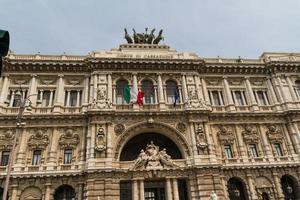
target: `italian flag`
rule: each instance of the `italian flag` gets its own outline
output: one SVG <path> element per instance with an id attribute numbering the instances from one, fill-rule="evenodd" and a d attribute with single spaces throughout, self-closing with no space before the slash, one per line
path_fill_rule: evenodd
<path id="1" fill-rule="evenodd" d="M 133 103 L 137 103 L 140 107 L 143 103 L 143 101 L 142 100 L 144 96 L 144 93 L 141 91 L 136 91 L 138 90 L 134 88 L 130 88 L 129 85 L 126 85 L 124 89 L 123 96 L 124 100 L 128 103 L 132 102 Z"/>

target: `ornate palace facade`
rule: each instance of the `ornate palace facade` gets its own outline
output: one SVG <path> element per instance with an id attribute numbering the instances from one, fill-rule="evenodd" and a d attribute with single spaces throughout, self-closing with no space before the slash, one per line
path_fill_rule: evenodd
<path id="1" fill-rule="evenodd" d="M 4 60 L 0 86 L 0 173 L 3 188 L 9 156 L 14 153 L 13 168 L 9 191 L 9 199 L 18 200 L 34 199 L 43 200 L 63 199 L 112 200 L 199 200 L 217 199 L 267 200 L 300 199 L 299 187 L 300 175 L 299 159 L 300 145 L 300 54 L 276 53 L 265 53 L 258 59 L 244 59 L 202 58 L 193 53 L 179 52 L 165 45 L 149 44 L 123 44 L 118 48 L 106 51 L 94 51 L 85 56 L 61 55 L 57 56 L 43 55 L 21 55 L 10 53 Z M 124 102 L 124 88 L 127 84 L 131 87 L 144 92 L 143 106 Z M 31 100 L 31 109 L 25 110 L 21 129 L 16 129 L 16 116 L 20 107 L 16 93 Z M 13 141 L 17 136 L 17 146 L 15 152 L 11 152 Z"/>

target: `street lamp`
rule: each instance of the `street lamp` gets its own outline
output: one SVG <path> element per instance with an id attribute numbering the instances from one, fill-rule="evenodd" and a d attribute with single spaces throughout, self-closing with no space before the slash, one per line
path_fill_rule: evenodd
<path id="1" fill-rule="evenodd" d="M 19 134 L 20 129 L 24 126 L 26 125 L 26 123 L 22 121 L 25 109 L 26 110 L 31 110 L 32 101 L 28 98 L 32 96 L 34 96 L 38 94 L 33 94 L 28 96 L 28 97 L 23 97 L 23 96 L 20 90 L 18 90 L 15 94 L 15 98 L 19 103 L 19 109 L 18 114 L 16 118 L 16 131 L 14 139 L 13 144 L 9 158 L 8 163 L 6 179 L 3 194 L 3 198 L 1 199 L 5 200 L 7 199 L 7 195 L 9 186 L 11 172 L 14 158 L 14 153 L 16 149 L 17 138 Z"/>
<path id="2" fill-rule="evenodd" d="M 2 57 L 6 56 L 8 52 L 9 48 L 9 39 L 10 41 L 9 33 L 8 31 L 2 30 L 0 28 L 0 74 L 1 76 L 2 66 Z"/>

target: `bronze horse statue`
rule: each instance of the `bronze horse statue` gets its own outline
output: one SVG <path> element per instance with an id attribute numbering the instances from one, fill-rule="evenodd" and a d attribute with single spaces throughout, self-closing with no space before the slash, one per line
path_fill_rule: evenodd
<path id="1" fill-rule="evenodd" d="M 126 39 L 129 44 L 133 43 L 133 41 L 129 34 L 128 33 L 126 28 L 124 28 L 125 34 L 124 38 Z"/>
<path id="2" fill-rule="evenodd" d="M 152 43 L 155 36 L 154 34 L 155 30 L 156 29 L 152 29 L 149 35 L 148 36 L 147 41 L 145 41 L 149 44 L 153 44 Z"/>
<path id="3" fill-rule="evenodd" d="M 162 35 L 163 30 L 161 29 L 159 32 L 158 36 L 153 40 L 153 44 L 157 44 L 162 40 L 164 40 L 164 37 Z"/>

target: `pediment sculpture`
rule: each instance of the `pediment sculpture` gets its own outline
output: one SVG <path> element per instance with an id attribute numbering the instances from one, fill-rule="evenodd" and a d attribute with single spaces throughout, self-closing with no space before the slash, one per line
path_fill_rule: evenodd
<path id="1" fill-rule="evenodd" d="M 9 129 L 4 132 L 5 133 L 0 134 L 0 150 L 8 150 L 12 149 L 13 143 L 15 137 L 14 132 L 10 129 Z"/>
<path id="2" fill-rule="evenodd" d="M 35 130 L 35 133 L 32 135 L 30 137 L 28 141 L 28 147 L 32 149 L 44 149 L 48 146 L 49 142 L 49 137 L 46 133 L 45 134 L 46 130 L 44 130 L 38 129 L 40 130 Z"/>
<path id="3" fill-rule="evenodd" d="M 272 143 L 277 142 L 282 142 L 283 138 L 284 138 L 283 135 L 282 131 L 277 127 L 274 125 L 269 125 L 268 127 L 268 131 L 266 133 L 269 139 Z"/>
<path id="4" fill-rule="evenodd" d="M 196 89 L 193 89 L 188 91 L 188 98 L 186 102 L 186 107 L 192 109 L 209 109 L 204 100 L 203 99 L 199 99 L 197 96 Z"/>
<path id="5" fill-rule="evenodd" d="M 60 136 L 59 141 L 60 142 L 58 142 L 62 149 L 63 148 L 76 148 L 77 144 L 78 146 L 79 140 L 80 142 L 79 135 L 75 133 L 74 134 L 74 130 L 70 128 L 68 129 L 66 129 L 64 133 Z"/>
<path id="6" fill-rule="evenodd" d="M 249 144 L 250 143 L 258 143 L 259 141 L 259 137 L 258 133 L 252 126 L 248 125 L 247 124 L 244 128 L 244 132 L 243 130 L 242 135 L 244 139 L 245 143 Z"/>
<path id="7" fill-rule="evenodd" d="M 224 125 L 220 125 L 219 127 L 219 131 L 217 133 L 218 136 L 221 144 L 234 144 L 235 139 L 234 135 L 232 131 L 227 129 Z"/>
<path id="8" fill-rule="evenodd" d="M 160 146 L 156 146 L 152 140 L 147 146 L 144 152 L 143 148 L 142 150 L 141 150 L 139 155 L 131 169 L 135 170 L 150 169 L 155 169 L 172 168 L 179 167 L 171 158 L 171 156 L 167 154 L 166 149 L 161 150 L 160 152 L 159 147 Z"/>

